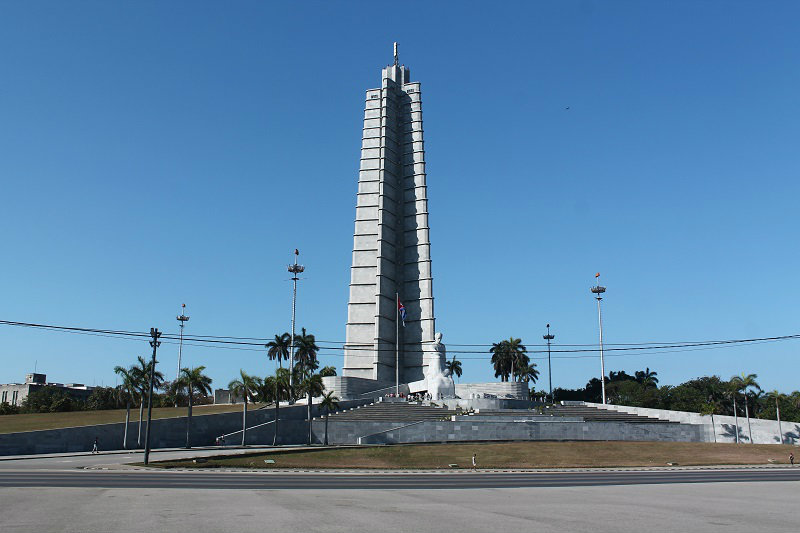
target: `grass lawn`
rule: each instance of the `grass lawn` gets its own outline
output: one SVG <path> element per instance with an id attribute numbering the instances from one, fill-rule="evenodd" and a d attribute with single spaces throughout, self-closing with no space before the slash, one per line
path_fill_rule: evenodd
<path id="1" fill-rule="evenodd" d="M 5 415 L 0 416 L 0 433 L 8 433 L 102 424 L 113 423 L 125 423 L 125 409 L 119 410 L 81 411 L 53 413 L 40 413 Z M 243 410 L 241 404 L 235 405 L 206 405 L 193 407 L 193 416 L 198 416 Z M 187 407 L 153 408 L 152 415 L 154 419 L 185 416 L 187 411 Z M 131 408 L 131 422 L 138 421 L 138 409 Z M 252 404 L 247 409 L 253 409 Z M 146 420 L 146 406 L 144 416 Z"/>
<path id="2" fill-rule="evenodd" d="M 458 464 L 460 468 L 471 468 L 472 453 L 477 454 L 478 468 L 510 468 L 664 466 L 669 462 L 686 465 L 765 464 L 771 459 L 778 463 L 788 463 L 788 456 L 796 447 L 785 445 L 768 445 L 656 442 L 599 442 L 577 441 L 567 442 L 533 441 L 527 442 L 429 444 L 330 449 L 322 450 L 278 451 L 266 453 L 211 457 L 206 463 L 194 464 L 190 460 L 157 462 L 150 465 L 165 468 L 222 468 L 233 467 L 256 468 L 298 468 L 433 469 L 448 468 L 451 463 Z M 275 464 L 265 464 L 264 459 L 273 459 Z"/>

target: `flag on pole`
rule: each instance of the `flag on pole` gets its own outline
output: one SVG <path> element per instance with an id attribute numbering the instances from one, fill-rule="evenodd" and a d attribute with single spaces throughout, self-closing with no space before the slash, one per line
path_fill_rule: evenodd
<path id="1" fill-rule="evenodd" d="M 406 310 L 403 304 L 398 300 L 398 311 L 400 318 L 401 318 L 403 327 L 405 327 Z"/>

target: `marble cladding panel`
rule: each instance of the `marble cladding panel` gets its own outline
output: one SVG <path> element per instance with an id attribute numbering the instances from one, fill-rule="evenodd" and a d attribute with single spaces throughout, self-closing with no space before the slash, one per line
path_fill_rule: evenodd
<path id="1" fill-rule="evenodd" d="M 376 180 L 373 181 L 361 180 L 358 185 L 358 193 L 360 194 L 373 193 L 378 194 L 380 187 L 380 182 Z M 377 205 L 377 202 L 374 203 Z"/>
<path id="2" fill-rule="evenodd" d="M 353 266 L 377 266 L 377 257 L 373 251 L 362 251 L 354 250 L 353 255 Z"/>
<path id="3" fill-rule="evenodd" d="M 421 261 L 419 262 L 411 262 L 404 265 L 404 278 L 414 280 L 412 279 L 432 278 L 431 263 L 428 261 Z"/>
<path id="4" fill-rule="evenodd" d="M 362 148 L 375 148 L 381 146 L 381 141 L 380 137 L 370 137 L 362 139 Z"/>
<path id="5" fill-rule="evenodd" d="M 362 159 L 360 162 L 360 170 L 371 170 L 380 168 L 380 159 Z"/>
<path id="6" fill-rule="evenodd" d="M 351 268 L 351 284 L 361 284 L 359 285 L 370 284 L 375 285 L 377 267 L 359 267 L 357 268 Z"/>
<path id="7" fill-rule="evenodd" d="M 378 220 L 378 207 L 374 206 L 357 206 L 356 211 L 356 220 Z"/>
<path id="8" fill-rule="evenodd" d="M 372 304 L 374 305 L 376 289 L 375 284 L 370 284 L 368 285 L 351 285 L 350 290 L 350 302 L 353 304 L 361 303 L 366 304 Z"/>
<path id="9" fill-rule="evenodd" d="M 363 251 L 370 250 L 378 250 L 378 245 L 376 236 L 372 235 L 354 235 L 354 250 L 359 250 Z"/>
<path id="10" fill-rule="evenodd" d="M 404 231 L 404 243 L 406 247 L 429 246 L 429 228 L 421 228 Z"/>

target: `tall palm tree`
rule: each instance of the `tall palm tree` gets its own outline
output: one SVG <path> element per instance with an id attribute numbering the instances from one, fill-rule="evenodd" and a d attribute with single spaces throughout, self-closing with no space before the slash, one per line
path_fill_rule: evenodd
<path id="1" fill-rule="evenodd" d="M 249 375 L 240 368 L 240 377 L 234 379 L 227 385 L 233 397 L 240 396 L 243 398 L 243 415 L 242 438 L 242 446 L 246 446 L 247 412 L 248 401 L 254 398 L 258 385 L 257 381 L 254 377 Z"/>
<path id="2" fill-rule="evenodd" d="M 495 368 L 495 376 L 500 377 L 503 382 L 509 381 L 509 375 L 511 381 L 518 381 L 515 369 L 527 364 L 531 361 L 527 355 L 527 349 L 522 343 L 521 339 L 511 337 L 507 340 L 504 340 L 499 343 L 494 343 L 490 351 L 493 355 L 491 361 Z"/>
<path id="3" fill-rule="evenodd" d="M 491 362 L 495 371 L 495 377 L 500 377 L 502 382 L 507 381 L 511 366 L 510 355 L 507 344 L 507 341 L 504 340 L 498 343 L 493 343 L 492 347 L 489 351 L 492 353 Z"/>
<path id="4" fill-rule="evenodd" d="M 131 401 L 134 400 L 137 390 L 136 383 L 136 379 L 132 372 L 132 369 L 126 369 L 120 366 L 115 366 L 114 371 L 117 374 L 122 378 L 122 383 L 119 390 L 124 391 L 124 395 L 126 406 L 126 415 L 123 439 L 123 449 L 127 449 L 128 433 L 130 418 L 130 413 Z"/>
<path id="5" fill-rule="evenodd" d="M 325 409 L 325 420 L 324 441 L 324 445 L 327 446 L 328 444 L 328 424 L 330 413 L 338 408 L 338 397 L 334 396 L 332 391 L 323 395 L 322 399 L 320 403 L 320 408 Z"/>
<path id="6" fill-rule="evenodd" d="M 134 377 L 139 400 L 139 420 L 137 440 L 137 447 L 141 447 L 142 443 L 142 433 L 143 415 L 144 399 L 149 391 L 150 376 L 153 371 L 153 377 L 154 389 L 158 389 L 162 386 L 164 379 L 163 373 L 153 368 L 153 360 L 147 361 L 142 356 L 138 356 L 136 365 L 132 366 L 129 371 Z"/>
<path id="7" fill-rule="evenodd" d="M 740 392 L 743 394 L 745 402 L 745 410 L 748 427 L 749 439 L 751 444 L 753 443 L 752 438 L 752 433 L 750 423 L 748 402 L 748 394 L 751 390 L 761 392 L 761 389 L 758 383 L 756 382 L 757 374 L 750 374 L 746 375 L 742 372 L 741 376 L 733 376 L 730 381 L 736 392 Z"/>
<path id="8" fill-rule="evenodd" d="M 311 414 L 312 398 L 322 395 L 324 391 L 324 386 L 321 377 L 317 374 L 310 374 L 302 381 L 300 387 L 306 393 L 307 399 L 308 442 L 308 444 L 312 445 L 312 419 Z"/>
<path id="9" fill-rule="evenodd" d="M 279 405 L 281 400 L 288 400 L 291 398 L 292 394 L 290 382 L 290 372 L 288 369 L 278 368 L 274 378 L 274 389 L 275 413 L 273 446 L 276 446 L 278 441 L 279 423 Z"/>
<path id="10" fill-rule="evenodd" d="M 448 371 L 451 376 L 456 375 L 459 379 L 463 374 L 462 365 L 461 361 L 457 360 L 454 353 L 452 361 L 445 361 L 445 370 Z"/>
<path id="11" fill-rule="evenodd" d="M 781 426 L 780 409 L 780 401 L 785 401 L 789 398 L 786 394 L 780 393 L 777 389 L 767 393 L 766 397 L 770 399 L 774 399 L 776 408 L 776 416 L 778 427 L 778 432 L 780 444 L 784 444 L 784 439 Z"/>
<path id="12" fill-rule="evenodd" d="M 288 333 L 284 333 L 280 335 L 276 334 L 274 340 L 273 340 L 266 344 L 268 351 L 267 353 L 269 360 L 277 360 L 279 367 L 282 367 L 282 360 L 288 360 L 290 355 L 291 335 Z"/>
<path id="13" fill-rule="evenodd" d="M 195 393 L 202 395 L 206 395 L 211 393 L 211 387 L 212 379 L 204 374 L 205 366 L 201 366 L 193 368 L 182 368 L 179 376 L 176 382 L 176 390 L 181 390 L 186 392 L 188 399 L 188 405 L 186 431 L 186 449 L 191 447 L 190 435 L 191 431 L 192 408 Z"/>
<path id="14" fill-rule="evenodd" d="M 307 334 L 305 328 L 302 328 L 302 333 L 295 336 L 295 355 L 296 365 L 302 375 L 311 373 L 308 371 L 316 364 L 318 368 L 317 355 L 319 348 L 315 342 L 315 336 L 312 334 Z"/>

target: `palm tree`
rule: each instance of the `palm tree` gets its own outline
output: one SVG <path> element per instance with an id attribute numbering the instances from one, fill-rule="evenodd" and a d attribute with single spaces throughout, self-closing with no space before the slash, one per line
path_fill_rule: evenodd
<path id="1" fill-rule="evenodd" d="M 312 334 L 307 334 L 305 328 L 302 328 L 302 334 L 295 336 L 295 355 L 296 365 L 301 374 L 307 374 L 311 368 L 317 365 L 317 355 L 319 348 L 315 342 L 315 336 Z"/>
<path id="2" fill-rule="evenodd" d="M 739 392 L 743 393 L 745 401 L 745 408 L 748 427 L 749 439 L 751 444 L 753 443 L 752 438 L 752 433 L 750 423 L 748 402 L 748 393 L 752 390 L 760 392 L 762 391 L 758 383 L 756 382 L 757 374 L 750 374 L 746 375 L 742 372 L 741 376 L 733 376 L 730 381 L 734 388 L 735 392 Z"/>
<path id="3" fill-rule="evenodd" d="M 291 398 L 292 394 L 290 383 L 290 371 L 287 369 L 280 368 L 276 370 L 276 374 L 274 378 L 274 389 L 275 413 L 273 446 L 276 446 L 278 441 L 279 407 L 280 401 L 283 399 L 289 400 Z"/>
<path id="4" fill-rule="evenodd" d="M 451 376 L 455 375 L 459 378 L 461 377 L 463 372 L 462 369 L 462 362 L 456 359 L 454 353 L 453 360 L 445 362 L 445 370 L 448 371 Z"/>
<path id="5" fill-rule="evenodd" d="M 527 364 L 521 365 L 517 371 L 520 379 L 520 381 L 536 383 L 540 374 L 536 367 L 537 366 L 535 362 L 531 362 Z"/>
<path id="6" fill-rule="evenodd" d="M 515 369 L 527 364 L 531 361 L 527 355 L 527 349 L 522 343 L 521 339 L 511 337 L 499 343 L 494 343 L 490 351 L 493 355 L 491 361 L 495 368 L 495 377 L 501 377 L 501 380 L 505 382 L 509 381 L 509 375 L 511 381 L 518 381 Z"/>
<path id="7" fill-rule="evenodd" d="M 182 368 L 179 376 L 175 384 L 177 390 L 181 390 L 186 392 L 188 399 L 188 406 L 186 430 L 186 449 L 191 447 L 190 437 L 193 401 L 195 392 L 201 395 L 206 395 L 211 393 L 211 387 L 212 379 L 204 374 L 205 366 L 200 366 L 193 368 Z"/>
<path id="8" fill-rule="evenodd" d="M 164 376 L 162 372 L 155 370 L 153 373 L 153 361 L 146 361 L 143 357 L 138 356 L 137 361 L 138 365 L 133 366 L 128 370 L 133 376 L 135 380 L 135 384 L 139 398 L 139 420 L 137 442 L 137 447 L 141 447 L 144 399 L 149 390 L 151 371 L 153 374 L 153 379 L 154 389 L 161 388 L 164 380 Z"/>
<path id="9" fill-rule="evenodd" d="M 321 377 L 325 377 L 336 376 L 337 374 L 336 368 L 333 366 L 325 366 L 320 370 L 319 374 Z"/>
<path id="10" fill-rule="evenodd" d="M 258 385 L 257 380 L 240 369 L 240 377 L 231 381 L 228 385 L 232 396 L 241 396 L 243 399 L 243 409 L 242 446 L 246 446 L 247 412 L 248 401 L 254 398 Z"/>
<path id="11" fill-rule="evenodd" d="M 659 381 L 657 377 L 657 372 L 649 370 L 648 366 L 645 371 L 635 371 L 635 377 L 636 381 L 643 385 L 645 388 L 650 387 L 657 387 Z"/>
<path id="12" fill-rule="evenodd" d="M 327 446 L 328 444 L 328 424 L 330 412 L 338 408 L 338 397 L 334 396 L 332 391 L 323 395 L 322 399 L 320 403 L 320 408 L 325 409 L 325 420 L 324 441 L 324 445 Z"/>
<path id="13" fill-rule="evenodd" d="M 780 401 L 784 401 L 788 399 L 788 396 L 776 390 L 774 390 L 767 393 L 767 398 L 774 399 L 776 408 L 776 417 L 778 425 L 778 432 L 780 444 L 784 444 L 784 440 L 781 426 L 780 409 Z"/>
<path id="14" fill-rule="evenodd" d="M 133 369 L 126 369 L 120 366 L 115 366 L 114 371 L 117 374 L 121 376 L 123 382 L 120 386 L 120 390 L 124 391 L 124 395 L 126 406 L 126 415 L 123 440 L 123 449 L 127 449 L 128 431 L 129 426 L 131 401 L 135 399 L 135 395 L 137 390 L 135 377 L 132 372 Z"/>
<path id="15" fill-rule="evenodd" d="M 498 343 L 493 343 L 492 347 L 489 351 L 492 353 L 491 362 L 495 371 L 495 377 L 500 377 L 502 382 L 507 381 L 511 365 L 510 360 L 510 356 L 507 345 L 507 341 L 504 340 Z"/>
<path id="16" fill-rule="evenodd" d="M 317 374 L 310 374 L 301 383 L 300 388 L 305 392 L 307 397 L 308 427 L 308 445 L 312 444 L 312 419 L 311 414 L 312 398 L 322 395 L 324 391 L 324 386 L 321 377 Z"/>
<path id="17" fill-rule="evenodd" d="M 284 333 L 280 335 L 275 334 L 275 339 L 266 344 L 268 351 L 267 353 L 269 360 L 277 360 L 280 368 L 282 368 L 282 360 L 288 360 L 291 342 L 291 335 L 288 333 Z"/>

